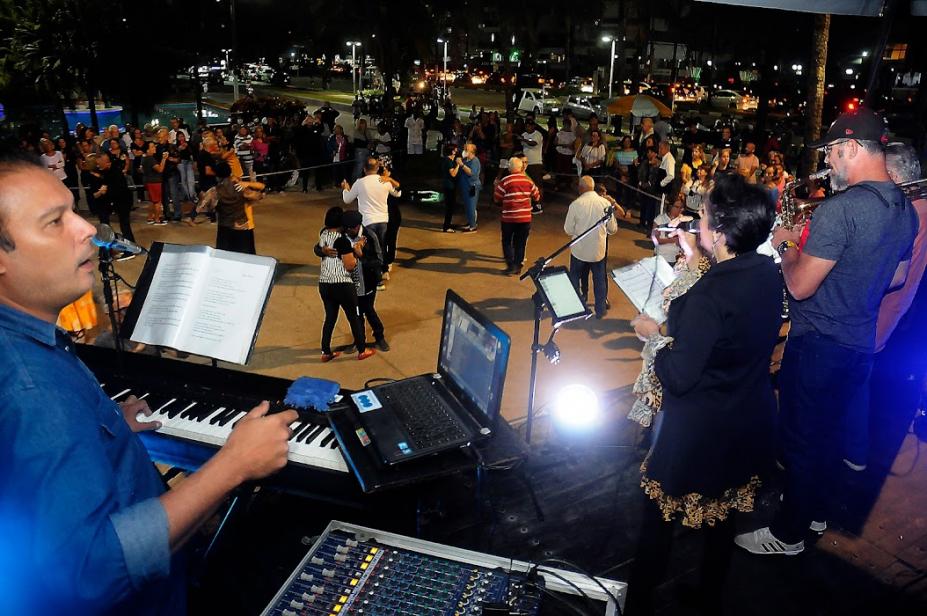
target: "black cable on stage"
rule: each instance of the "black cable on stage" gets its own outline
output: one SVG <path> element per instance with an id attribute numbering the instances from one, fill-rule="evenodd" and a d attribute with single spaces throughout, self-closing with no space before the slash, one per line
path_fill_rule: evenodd
<path id="1" fill-rule="evenodd" d="M 619 616 L 621 615 L 621 609 L 617 597 L 603 584 L 593 575 L 574 563 L 563 559 L 552 558 L 543 560 L 538 564 L 558 564 L 562 566 L 566 566 L 587 577 L 598 585 L 615 604 Z"/>
<path id="2" fill-rule="evenodd" d="M 543 569 L 543 573 L 546 575 L 550 575 L 562 581 L 572 588 L 578 595 L 582 596 L 593 610 L 595 609 L 592 598 L 574 583 L 558 573 L 549 569 Z M 527 574 L 529 578 L 542 571 L 540 563 L 534 564 Z"/>

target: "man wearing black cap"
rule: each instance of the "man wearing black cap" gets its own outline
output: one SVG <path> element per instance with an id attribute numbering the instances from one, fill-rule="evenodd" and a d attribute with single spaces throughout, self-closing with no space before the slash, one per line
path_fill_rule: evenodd
<path id="1" fill-rule="evenodd" d="M 868 381 L 872 363 L 879 305 L 886 291 L 904 283 L 918 222 L 913 206 L 886 172 L 884 147 L 888 142 L 884 120 L 874 111 L 863 109 L 839 116 L 821 141 L 809 145 L 824 150 L 832 187 L 838 194 L 819 205 L 810 224 L 809 239 L 800 252 L 797 246 L 803 228 L 776 228 L 772 241 L 782 259 L 782 270 L 790 295 L 791 326 L 779 376 L 780 444 L 787 477 L 782 506 L 771 526 L 735 538 L 738 545 L 755 554 L 797 554 L 804 549 L 803 537 L 809 530 L 820 533 L 826 529 L 827 489 L 835 483 L 833 472 L 842 459 L 842 431 L 850 401 Z"/>

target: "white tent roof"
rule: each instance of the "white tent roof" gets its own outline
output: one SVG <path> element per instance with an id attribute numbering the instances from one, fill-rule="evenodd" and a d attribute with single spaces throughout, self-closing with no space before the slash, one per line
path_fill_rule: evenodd
<path id="1" fill-rule="evenodd" d="M 732 5 L 818 13 L 827 13 L 845 15 L 868 16 L 879 16 L 883 5 L 883 0 L 815 0 L 811 3 L 807 0 L 698 0 L 698 1 Z M 915 16 L 927 16 L 927 0 L 910 0 L 911 14 Z"/>

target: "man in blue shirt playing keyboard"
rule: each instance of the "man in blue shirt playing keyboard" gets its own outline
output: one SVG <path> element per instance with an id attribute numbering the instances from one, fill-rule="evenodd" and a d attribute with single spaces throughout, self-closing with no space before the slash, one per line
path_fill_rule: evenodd
<path id="1" fill-rule="evenodd" d="M 235 428 L 224 447 L 197 472 L 168 492 L 134 431 L 157 428 L 135 420 L 151 413 L 142 401 L 118 406 L 103 393 L 96 379 L 74 354 L 74 344 L 55 324 L 60 309 L 92 288 L 95 268 L 94 228 L 75 213 L 72 193 L 40 163 L 16 155 L 0 154 L 0 468 L 0 614 L 37 614 L 176 614 L 185 612 L 185 577 L 180 548 L 238 484 L 271 474 L 286 464 L 290 424 L 298 418 L 294 410 L 268 416 L 266 401 L 251 411 Z"/>

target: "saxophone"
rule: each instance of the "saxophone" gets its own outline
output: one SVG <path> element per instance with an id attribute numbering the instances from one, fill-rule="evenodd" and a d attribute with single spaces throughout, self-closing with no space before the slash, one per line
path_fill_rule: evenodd
<path id="1" fill-rule="evenodd" d="M 781 210 L 777 224 L 787 229 L 791 229 L 806 223 L 810 220 L 811 214 L 821 201 L 805 199 L 798 199 L 793 192 L 797 186 L 806 181 L 822 179 L 830 174 L 830 169 L 828 168 L 808 176 L 806 180 L 795 179 L 784 186 L 783 193 L 781 197 Z"/>
<path id="2" fill-rule="evenodd" d="M 805 224 L 810 220 L 811 214 L 821 201 L 802 199 L 798 199 L 794 193 L 795 188 L 806 180 L 795 179 L 784 186 L 781 198 L 781 209 L 776 224 L 790 230 L 796 227 Z M 785 320 L 789 318 L 788 288 L 784 285 L 781 317 Z M 808 176 L 807 180 L 816 180 L 821 179 L 829 175 L 831 169 L 827 168 Z"/>

